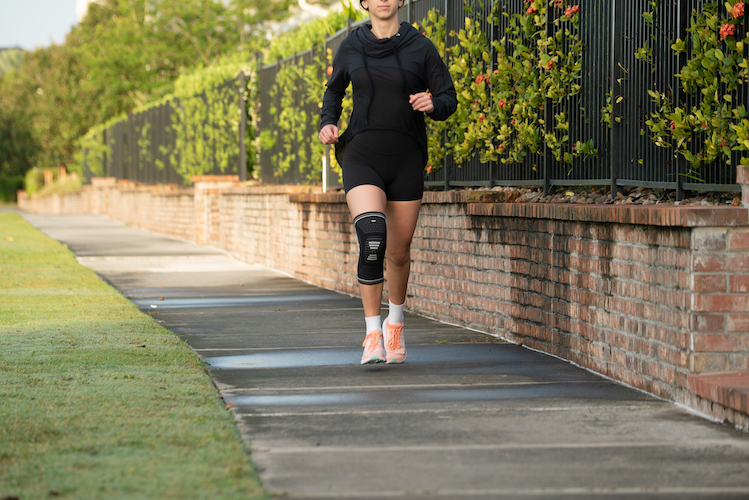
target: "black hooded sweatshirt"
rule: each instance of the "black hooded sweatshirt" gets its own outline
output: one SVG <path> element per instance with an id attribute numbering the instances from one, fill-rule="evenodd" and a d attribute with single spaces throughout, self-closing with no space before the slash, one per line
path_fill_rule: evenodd
<path id="1" fill-rule="evenodd" d="M 433 43 L 410 24 L 402 22 L 397 34 L 387 39 L 377 39 L 371 31 L 371 25 L 363 25 L 351 32 L 338 49 L 333 64 L 333 71 L 328 81 L 320 117 L 320 128 L 330 124 L 337 125 L 342 111 L 342 100 L 350 81 L 353 86 L 353 112 L 348 127 L 339 139 L 339 143 L 347 143 L 359 132 L 367 130 L 390 130 L 404 133 L 411 137 L 421 146 L 425 165 L 427 164 L 427 142 L 424 113 L 415 111 L 409 101 L 409 95 L 427 91 L 431 92 L 434 109 L 428 116 L 435 120 L 445 120 L 457 109 L 456 92 L 449 72 Z"/>

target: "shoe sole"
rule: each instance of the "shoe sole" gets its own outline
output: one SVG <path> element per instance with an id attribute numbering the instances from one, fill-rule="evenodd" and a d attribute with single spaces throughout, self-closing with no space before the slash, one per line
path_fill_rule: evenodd
<path id="1" fill-rule="evenodd" d="M 386 360 L 378 357 L 374 355 L 372 357 L 366 360 L 361 360 L 361 365 L 370 364 L 386 363 L 388 361 Z"/>

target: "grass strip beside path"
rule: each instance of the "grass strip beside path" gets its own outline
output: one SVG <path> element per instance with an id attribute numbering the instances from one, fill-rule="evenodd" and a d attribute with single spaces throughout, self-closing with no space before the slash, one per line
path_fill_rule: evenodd
<path id="1" fill-rule="evenodd" d="M 232 416 L 225 408 L 201 361 L 178 336 L 164 329 L 86 267 L 79 265 L 67 247 L 43 235 L 15 213 L 0 213 L 0 498 L 15 496 L 22 500 L 37 498 L 147 498 L 170 499 L 266 498 Z"/>

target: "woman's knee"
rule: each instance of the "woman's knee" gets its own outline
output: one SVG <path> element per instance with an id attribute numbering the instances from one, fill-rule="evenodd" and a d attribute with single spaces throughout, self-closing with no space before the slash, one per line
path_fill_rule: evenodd
<path id="1" fill-rule="evenodd" d="M 392 248 L 391 247 L 389 242 L 386 251 L 386 259 L 389 265 L 403 266 L 410 263 L 410 247 Z"/>

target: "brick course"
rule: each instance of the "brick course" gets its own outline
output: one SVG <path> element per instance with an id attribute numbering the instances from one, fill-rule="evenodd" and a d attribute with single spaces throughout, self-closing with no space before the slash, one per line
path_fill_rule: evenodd
<path id="1" fill-rule="evenodd" d="M 736 373 L 749 371 L 749 209 L 734 207 L 589 206 L 500 203 L 495 192 L 427 192 L 413 243 L 411 278 L 407 306 L 416 313 L 493 334 L 561 357 L 635 387 L 746 427 L 746 389 L 720 385 L 746 380 Z M 29 199 L 19 195 L 19 205 L 26 210 L 48 213 L 102 213 L 151 230 L 219 247 L 246 261 L 255 262 L 327 288 L 357 294 L 356 268 L 358 243 L 342 193 L 318 193 L 307 187 L 250 187 L 240 185 L 236 179 L 197 179 L 194 190 L 104 182 L 73 195 Z M 712 376 L 731 371 L 732 376 Z"/>

